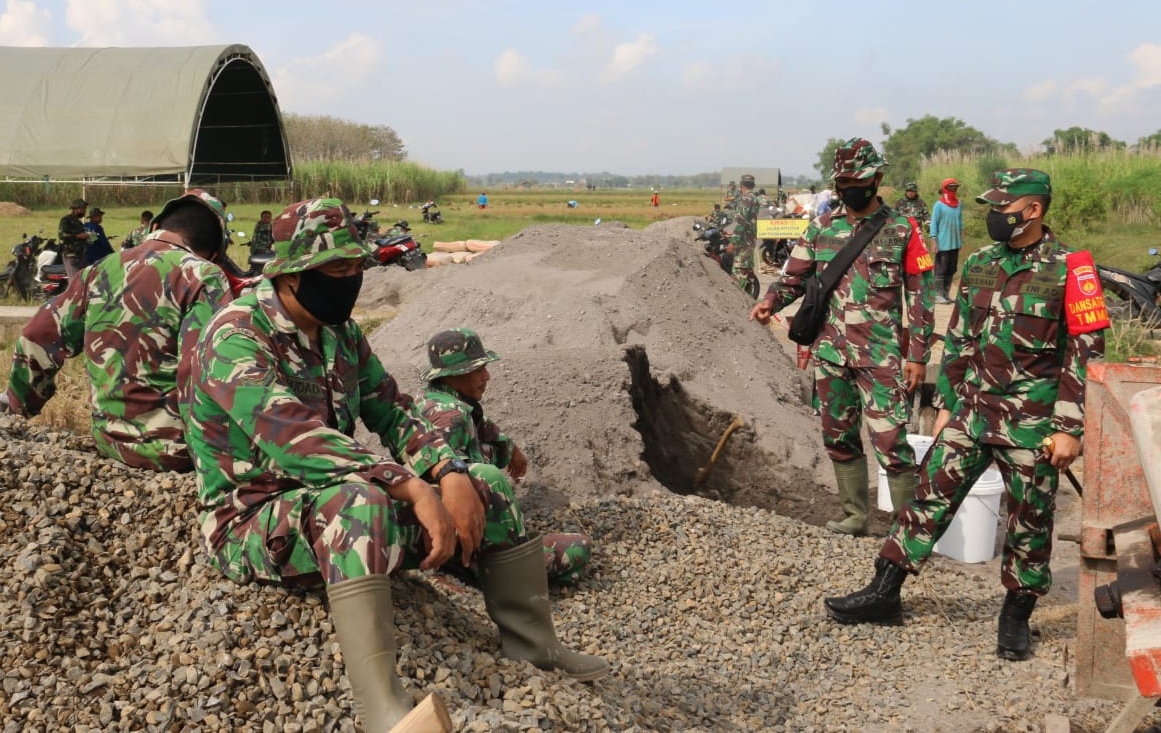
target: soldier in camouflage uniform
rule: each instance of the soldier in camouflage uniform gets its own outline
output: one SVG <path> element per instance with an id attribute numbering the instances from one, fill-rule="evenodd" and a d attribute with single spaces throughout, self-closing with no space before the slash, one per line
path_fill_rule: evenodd
<path id="1" fill-rule="evenodd" d="M 738 287 L 755 299 L 759 296 L 760 285 L 754 270 L 754 255 L 757 242 L 756 237 L 758 209 L 758 200 L 753 192 L 756 179 L 751 175 L 747 174 L 741 177 L 740 192 L 733 207 L 734 225 L 728 251 L 732 251 L 734 255 L 732 274 Z"/>
<path id="2" fill-rule="evenodd" d="M 877 460 L 885 470 L 895 508 L 903 506 L 912 498 L 917 481 L 915 453 L 906 439 L 909 393 L 923 384 L 934 325 L 932 263 L 917 227 L 906 218 L 887 208 L 885 223 L 830 293 L 827 319 L 812 347 L 815 360 L 815 407 L 821 412 L 824 444 L 834 467 L 844 519 L 827 525 L 831 531 L 862 536 L 868 529 L 869 473 L 860 433 L 863 413 Z M 803 295 L 808 277 L 818 276 L 860 226 L 886 206 L 876 192 L 886 162 L 865 139 L 852 138 L 836 150 L 833 173 L 842 206 L 813 220 L 792 251 L 783 275 L 769 286 L 766 298 L 754 307 L 750 316 L 765 325 L 774 314 Z M 902 326 L 906 299 L 908 331 Z"/>
<path id="3" fill-rule="evenodd" d="M 221 253 L 225 221 L 219 200 L 202 191 L 194 189 L 167 203 L 158 218 L 159 228 L 136 247 L 105 258 L 70 281 L 64 293 L 42 306 L 25 327 L 15 347 L 8 389 L 0 403 L 8 404 L 16 414 L 36 416 L 56 391 L 55 377 L 67 358 L 83 353 L 90 384 L 91 428 L 99 452 L 132 466 L 160 471 L 189 471 L 192 467 L 183 434 L 179 403 L 200 331 L 215 311 L 230 300 L 230 290 L 222 271 L 210 261 Z"/>
<path id="4" fill-rule="evenodd" d="M 927 205 L 918 194 L 918 184 L 914 182 L 907 182 L 905 186 L 905 195 L 896 201 L 894 208 L 899 215 L 910 217 L 916 220 L 922 228 L 931 220 Z"/>
<path id="5" fill-rule="evenodd" d="M 395 222 L 392 226 L 383 236 L 387 238 L 408 234 L 410 233 L 409 221 L 400 219 Z"/>
<path id="6" fill-rule="evenodd" d="M 917 573 L 975 482 L 993 460 L 1004 478 L 1007 522 L 1000 578 L 1007 592 L 999 620 L 997 654 L 1004 659 L 1024 659 L 1030 655 L 1029 619 L 1037 599 L 1049 590 L 1054 501 L 1059 470 L 1067 469 L 1080 452 L 1087 362 L 1103 355 L 1103 330 L 1108 324 L 1098 281 L 1088 253 L 1071 253 L 1042 221 L 1052 199 L 1049 175 L 1033 169 L 1005 169 L 993 174 L 991 188 L 975 200 L 989 206 L 988 230 L 995 243 L 976 252 L 965 262 L 958 296 L 947 334 L 937 397 L 936 440 L 927 457 L 915 500 L 901 512 L 875 563 L 876 575 L 870 586 L 849 596 L 825 599 L 828 613 L 842 623 L 901 622 L 900 588 L 908 573 Z"/>
<path id="7" fill-rule="evenodd" d="M 250 244 L 252 254 L 262 254 L 272 252 L 274 242 L 272 230 L 272 211 L 265 210 L 260 213 L 260 219 L 255 225 Z"/>
<path id="8" fill-rule="evenodd" d="M 66 274 L 70 281 L 75 279 L 77 273 L 85 267 L 85 253 L 86 245 L 90 235 L 84 225 L 83 219 L 88 205 L 83 199 L 76 199 L 71 204 L 70 213 L 61 218 L 58 227 L 58 239 L 63 263 L 66 270 Z"/>
<path id="9" fill-rule="evenodd" d="M 188 439 L 198 473 L 203 543 L 212 564 L 237 583 L 324 584 L 355 701 L 366 730 L 389 730 L 413 707 L 395 673 L 395 632 L 389 574 L 408 568 L 434 569 L 448 562 L 477 563 L 487 611 L 500 628 L 503 654 L 587 681 L 608 672 L 605 660 L 571 651 L 560 643 L 553 630 L 541 542 L 525 535 L 519 505 L 469 475 L 469 468 L 427 423 L 411 414 L 412 401 L 384 369 L 350 315 L 361 288 L 363 263 L 371 251 L 359 238 L 350 210 L 338 199 L 322 198 L 291 205 L 274 220 L 275 253 L 258 288 L 219 312 L 205 330 L 194 365 L 185 413 Z M 361 419 L 393 454 L 385 457 L 353 439 L 355 421 Z"/>
<path id="10" fill-rule="evenodd" d="M 488 483 L 496 493 L 514 497 L 513 482 L 518 482 L 527 472 L 527 459 L 522 450 L 493 422 L 485 417 L 480 401 L 490 378 L 487 364 L 500 358 L 494 351 L 485 350 L 477 334 L 468 328 L 440 331 L 429 340 L 427 349 L 430 367 L 422 376 L 429 384 L 414 405 L 416 414 L 427 420 L 460 457 L 469 462 L 471 475 Z M 591 557 L 591 537 L 578 533 L 554 533 L 543 535 L 546 571 L 550 580 L 565 583 L 576 580 Z"/>
<path id="11" fill-rule="evenodd" d="M 152 222 L 154 217 L 153 212 L 146 210 L 141 213 L 139 226 L 135 228 L 128 234 L 123 242 L 123 249 L 130 249 L 139 245 L 149 233 L 152 226 Z"/>
<path id="12" fill-rule="evenodd" d="M 722 202 L 724 209 L 728 211 L 732 209 L 735 204 L 739 194 L 736 182 L 731 180 L 727 185 L 727 189 Z"/>

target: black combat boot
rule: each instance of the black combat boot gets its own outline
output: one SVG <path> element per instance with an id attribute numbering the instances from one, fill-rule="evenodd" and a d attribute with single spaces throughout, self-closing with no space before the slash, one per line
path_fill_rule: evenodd
<path id="1" fill-rule="evenodd" d="M 902 624 L 902 610 L 900 596 L 900 590 L 907 575 L 907 571 L 882 556 L 875 560 L 876 575 L 867 587 L 847 596 L 826 598 L 824 602 L 829 616 L 840 623 L 850 624 L 870 622 L 888 624 Z"/>
<path id="2" fill-rule="evenodd" d="M 1025 660 L 1031 655 L 1029 620 L 1038 599 L 1036 594 L 1008 590 L 999 618 L 998 631 L 997 655 L 1001 658 L 1009 660 Z"/>

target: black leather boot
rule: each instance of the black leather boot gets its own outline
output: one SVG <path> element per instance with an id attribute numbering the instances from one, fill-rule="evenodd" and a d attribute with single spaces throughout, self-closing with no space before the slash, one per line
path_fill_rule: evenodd
<path id="1" fill-rule="evenodd" d="M 1031 656 L 1029 620 L 1038 599 L 1038 595 L 1008 590 L 999 618 L 997 654 L 1000 658 L 1010 660 L 1025 660 Z"/>
<path id="2" fill-rule="evenodd" d="M 824 604 L 830 617 L 841 623 L 850 624 L 870 622 L 888 624 L 902 624 L 902 610 L 900 596 L 900 590 L 907 576 L 907 571 L 884 558 L 880 557 L 875 562 L 876 574 L 868 586 L 847 596 L 826 598 Z"/>

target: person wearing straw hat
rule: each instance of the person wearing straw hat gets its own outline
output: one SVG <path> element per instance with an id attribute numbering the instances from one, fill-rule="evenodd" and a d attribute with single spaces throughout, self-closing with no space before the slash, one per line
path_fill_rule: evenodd
<path id="1" fill-rule="evenodd" d="M 1029 620 L 1038 598 L 1049 591 L 1054 507 L 1059 471 L 1067 469 L 1079 454 L 1084 427 L 1086 364 L 1103 356 L 1104 330 L 1109 324 L 1091 253 L 1069 251 L 1043 222 L 1053 197 L 1050 177 L 1041 170 L 1018 168 L 998 170 L 976 201 L 989 207 L 986 226 L 994 243 L 967 258 L 945 341 L 945 352 L 937 385 L 935 440 L 922 465 L 915 500 L 896 514 L 896 521 L 874 564 L 876 574 L 868 586 L 848 595 L 824 599 L 829 616 L 841 623 L 900 623 L 903 616 L 900 589 L 909 574 L 917 574 L 977 480 L 994 460 L 1005 483 L 1006 530 L 1000 576 L 1006 595 L 999 615 L 996 654 L 1006 660 L 1023 660 L 1031 655 Z"/>
<path id="2" fill-rule="evenodd" d="M 412 400 L 384 369 L 351 315 L 362 285 L 364 263 L 371 251 L 359 236 L 350 209 L 338 198 L 318 198 L 290 205 L 273 221 L 274 258 L 265 265 L 263 283 L 218 313 L 204 333 L 194 365 L 184 416 L 198 477 L 202 543 L 212 565 L 237 583 L 262 582 L 325 588 L 355 705 L 365 730 L 386 731 L 412 714 L 413 702 L 397 676 L 394 612 L 390 574 L 406 569 L 437 569 L 446 563 L 477 564 L 487 611 L 499 627 L 503 654 L 586 681 L 608 673 L 607 661 L 565 648 L 554 633 L 540 542 L 519 534 L 518 506 L 491 501 L 485 485 L 472 479 L 465 464 L 428 424 L 412 415 Z M 380 438 L 392 455 L 383 456 L 352 438 L 359 419 Z"/>

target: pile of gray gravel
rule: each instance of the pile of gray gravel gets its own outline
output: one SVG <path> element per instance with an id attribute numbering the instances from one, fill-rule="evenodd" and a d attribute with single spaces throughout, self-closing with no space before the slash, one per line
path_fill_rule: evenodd
<path id="1" fill-rule="evenodd" d="M 558 632 L 565 642 L 613 661 L 612 675 L 588 685 L 498 657 L 498 638 L 476 591 L 440 576 L 409 575 L 394 582 L 403 684 L 417 698 L 436 689 L 446 698 L 459 731 L 822 731 L 827 730 L 1038 731 L 1049 713 L 1071 717 L 1074 731 L 1099 731 L 1116 714 L 1115 704 L 1075 698 L 1070 682 L 1075 610 L 1045 604 L 1033 619 L 1041 635 L 1034 659 L 1017 665 L 994 657 L 995 620 L 1002 595 L 995 574 L 936 557 L 923 577 L 906 585 L 907 623 L 901 628 L 835 626 L 822 613 L 821 597 L 860 586 L 867 578 L 877 539 L 851 540 L 761 509 L 739 508 L 701 498 L 662 495 L 602 499 L 556 510 L 529 510 L 535 525 L 589 531 L 599 546 L 592 571 L 578 586 L 554 592 Z M 206 566 L 196 544 L 192 477 L 143 473 L 95 456 L 88 438 L 34 427 L 19 418 L 0 418 L 0 540 L 7 567 L 0 581 L 0 711 L 4 731 L 190 730 L 353 731 L 350 694 L 323 597 L 261 586 L 237 587 Z"/>

